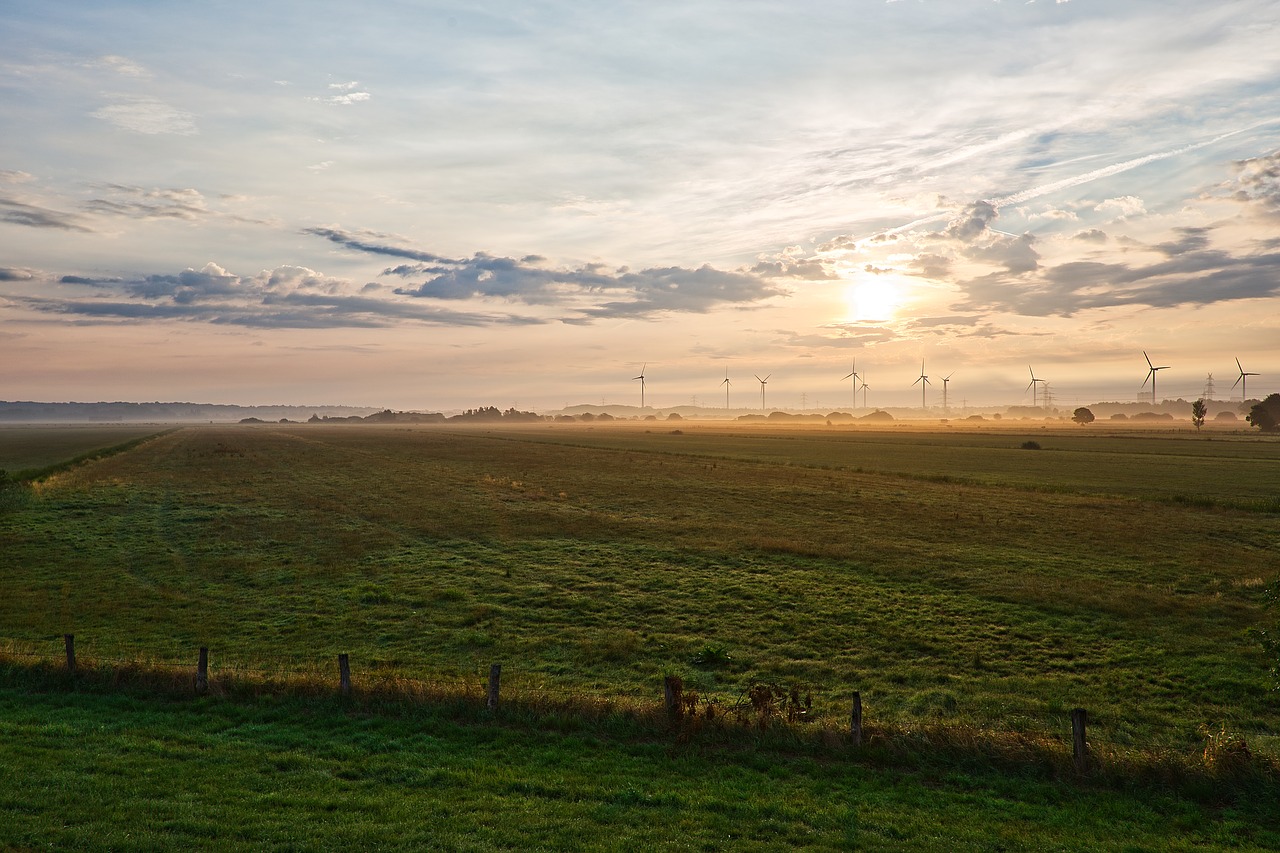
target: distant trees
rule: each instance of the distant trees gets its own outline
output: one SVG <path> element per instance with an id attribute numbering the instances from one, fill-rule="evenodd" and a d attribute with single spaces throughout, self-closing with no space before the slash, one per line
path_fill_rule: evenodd
<path id="1" fill-rule="evenodd" d="M 1095 420 L 1095 416 L 1089 408 L 1085 407 L 1080 407 L 1075 409 L 1071 419 L 1076 423 L 1082 426 L 1091 423 Z"/>
<path id="2" fill-rule="evenodd" d="M 1204 399 L 1198 399 L 1192 405 L 1192 421 L 1198 432 L 1204 424 L 1207 414 L 1207 405 Z"/>
<path id="3" fill-rule="evenodd" d="M 1250 424 L 1265 432 L 1273 432 L 1280 431 L 1280 393 L 1273 393 L 1260 402 L 1253 406 L 1246 419 Z"/>

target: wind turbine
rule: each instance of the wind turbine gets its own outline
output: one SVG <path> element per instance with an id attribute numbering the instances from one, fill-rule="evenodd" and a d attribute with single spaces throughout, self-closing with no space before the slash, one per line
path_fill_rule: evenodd
<path id="1" fill-rule="evenodd" d="M 951 376 L 954 375 L 954 371 L 942 379 L 944 386 L 944 413 L 949 413 L 948 398 L 948 383 Z"/>
<path id="2" fill-rule="evenodd" d="M 757 375 L 754 377 L 760 382 L 761 388 L 761 403 L 762 411 L 765 411 L 765 386 L 768 380 L 771 376 L 771 373 L 762 379 Z"/>
<path id="3" fill-rule="evenodd" d="M 869 387 L 865 380 L 865 369 L 861 378 L 861 389 L 863 393 L 863 409 L 867 408 L 867 391 Z M 856 398 L 855 400 L 855 406 L 856 404 Z"/>
<path id="4" fill-rule="evenodd" d="M 1047 381 L 1035 377 L 1034 371 L 1029 364 L 1029 370 L 1031 378 L 1031 381 L 1027 387 L 1033 391 L 1033 407 L 1037 406 L 1037 384 L 1042 383 L 1047 384 Z"/>
<path id="5" fill-rule="evenodd" d="M 1145 351 L 1143 351 L 1144 357 L 1148 363 L 1149 369 L 1147 376 L 1144 380 L 1143 386 L 1144 388 L 1148 379 L 1152 382 L 1152 403 L 1153 407 L 1158 405 L 1156 395 L 1156 383 L 1157 371 L 1164 369 L 1168 369 L 1169 366 L 1163 366 L 1157 367 L 1153 365 Z"/>
<path id="6" fill-rule="evenodd" d="M 633 381 L 637 380 L 641 382 L 641 409 L 645 408 L 645 389 L 646 385 L 644 372 L 647 367 L 647 362 L 642 367 L 642 369 L 639 376 L 633 377 Z"/>
<path id="7" fill-rule="evenodd" d="M 925 362 L 922 358 L 921 375 L 912 383 L 913 387 L 916 383 L 921 383 L 922 391 L 922 408 L 927 411 L 926 394 L 927 385 L 930 384 L 928 377 L 924 372 Z"/>
<path id="8" fill-rule="evenodd" d="M 1242 401 L 1247 400 L 1246 379 L 1247 376 L 1258 376 L 1258 373 L 1244 372 L 1237 357 L 1236 361 L 1239 373 L 1236 383 L 1233 384 L 1232 389 L 1237 384 L 1241 385 L 1242 395 Z"/>
<path id="9" fill-rule="evenodd" d="M 721 384 L 724 388 L 726 396 L 726 410 L 729 410 L 729 395 L 731 383 L 728 374 L 727 367 L 726 370 L 726 375 Z"/>
<path id="10" fill-rule="evenodd" d="M 857 395 L 859 376 L 856 370 L 856 358 L 852 364 L 852 368 L 853 368 L 849 374 L 842 378 L 842 381 L 852 378 L 853 383 L 854 407 L 857 408 Z"/>

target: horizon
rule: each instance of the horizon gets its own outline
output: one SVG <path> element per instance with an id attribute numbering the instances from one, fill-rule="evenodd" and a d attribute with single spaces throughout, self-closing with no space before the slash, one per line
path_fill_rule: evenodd
<path id="1" fill-rule="evenodd" d="M 865 2 L 798 9 L 792 5 L 707 3 L 690 7 L 418 4 L 360 11 L 325 2 L 176 7 L 118 1 L 73 8 L 26 2 L 8 5 L 0 41 L 0 100 L 10 129 L 0 140 L 0 396 L 9 399 L 211 400 L 214 405 L 284 405 L 278 399 L 344 399 L 340 406 L 448 412 L 487 404 L 533 411 L 640 402 L 639 370 L 650 406 L 723 408 L 726 374 L 734 410 L 760 400 L 753 374 L 769 375 L 768 407 L 784 410 L 863 408 L 845 374 L 866 375 L 870 409 L 920 409 L 919 364 L 930 377 L 929 408 L 941 406 L 944 375 L 951 409 L 1032 405 L 1027 371 L 1046 381 L 1058 409 L 1150 395 L 1144 351 L 1156 367 L 1159 398 L 1198 400 L 1212 373 L 1215 401 L 1229 402 L 1242 369 L 1253 400 L 1280 390 L 1280 61 L 1280 6 L 1261 0 L 1155 2 Z"/>

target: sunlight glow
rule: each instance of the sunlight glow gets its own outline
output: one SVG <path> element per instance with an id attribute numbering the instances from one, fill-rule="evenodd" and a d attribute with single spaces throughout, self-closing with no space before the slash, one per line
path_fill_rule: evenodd
<path id="1" fill-rule="evenodd" d="M 905 299 L 905 290 L 902 284 L 891 276 L 881 275 L 862 278 L 849 284 L 846 289 L 845 294 L 849 319 L 860 322 L 882 322 L 894 320 Z"/>

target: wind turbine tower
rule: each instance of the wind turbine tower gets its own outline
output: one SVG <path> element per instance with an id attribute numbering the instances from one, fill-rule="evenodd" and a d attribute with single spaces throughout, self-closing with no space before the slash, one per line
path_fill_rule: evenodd
<path id="1" fill-rule="evenodd" d="M 853 404 L 856 409 L 857 405 L 857 395 L 859 379 L 859 375 L 856 371 L 856 358 L 853 363 L 851 372 L 841 379 L 843 380 L 853 379 L 853 395 L 854 399 Z"/>
<path id="2" fill-rule="evenodd" d="M 1242 402 L 1248 399 L 1246 387 L 1246 377 L 1251 376 L 1257 376 L 1261 374 L 1256 373 L 1244 372 L 1238 358 L 1236 359 L 1239 375 L 1232 387 L 1234 390 L 1235 384 L 1240 384 L 1242 393 Z"/>
<path id="3" fill-rule="evenodd" d="M 930 382 L 924 371 L 925 367 L 925 362 L 922 358 L 921 372 L 919 377 L 911 384 L 914 385 L 920 382 L 922 390 L 922 408 L 927 412 L 926 392 L 927 386 Z"/>
<path id="4" fill-rule="evenodd" d="M 729 395 L 731 383 L 728 374 L 727 367 L 726 369 L 726 375 L 721 384 L 723 385 L 726 397 L 726 410 L 730 408 L 729 401 Z"/>
<path id="5" fill-rule="evenodd" d="M 1157 367 L 1153 365 L 1145 351 L 1143 351 L 1144 357 L 1149 365 L 1149 370 L 1142 387 L 1145 387 L 1147 381 L 1150 380 L 1152 387 L 1152 403 L 1153 407 L 1158 405 L 1156 394 L 1156 383 L 1157 373 L 1159 370 L 1168 369 L 1169 366 L 1163 366 Z"/>
<path id="6" fill-rule="evenodd" d="M 1027 387 L 1033 391 L 1033 407 L 1037 407 L 1037 384 L 1047 384 L 1047 381 L 1035 377 L 1034 371 L 1029 364 L 1029 370 L 1031 378 L 1031 381 Z"/>
<path id="7" fill-rule="evenodd" d="M 865 369 L 861 378 L 861 383 L 860 387 L 863 394 L 863 407 L 865 410 L 868 406 L 867 401 L 867 393 L 869 386 L 866 382 Z M 855 406 L 856 404 L 856 398 L 855 400 Z"/>
<path id="8" fill-rule="evenodd" d="M 949 414 L 948 395 L 948 384 L 949 380 L 954 373 L 954 371 L 942 379 L 944 386 L 944 401 L 943 406 L 944 410 L 944 414 Z"/>
<path id="9" fill-rule="evenodd" d="M 648 367 L 646 362 L 642 367 L 642 369 L 639 375 L 633 378 L 633 382 L 637 380 L 641 382 L 641 409 L 645 408 L 645 390 L 646 386 L 645 375 L 645 369 Z"/>
<path id="10" fill-rule="evenodd" d="M 761 388 L 761 404 L 762 412 L 765 411 L 765 387 L 769 378 L 771 377 L 771 373 L 762 379 L 757 375 L 754 377 L 759 381 Z"/>

